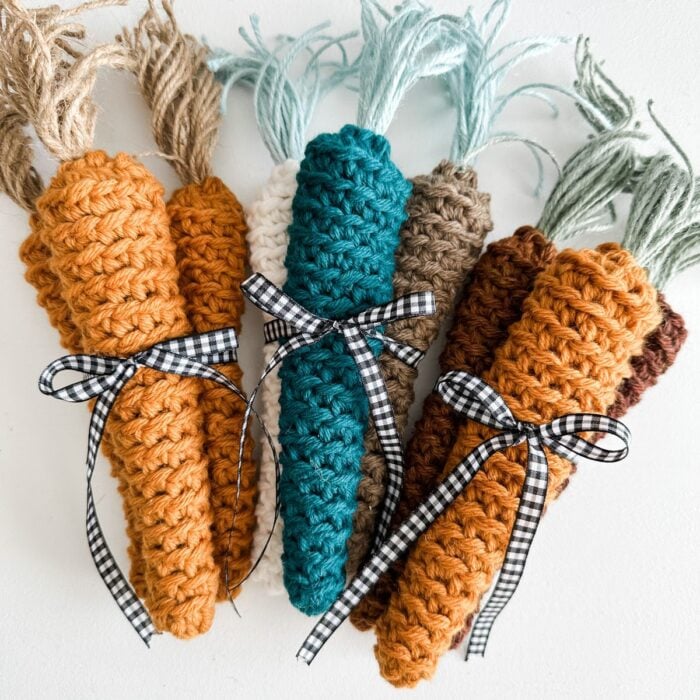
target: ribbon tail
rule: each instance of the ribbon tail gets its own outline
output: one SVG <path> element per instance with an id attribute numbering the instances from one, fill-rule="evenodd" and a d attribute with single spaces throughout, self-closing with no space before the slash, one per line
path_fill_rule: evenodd
<path id="1" fill-rule="evenodd" d="M 380 445 L 383 452 L 387 468 L 387 481 L 385 494 L 377 524 L 374 543 L 375 548 L 379 546 L 386 536 L 392 523 L 392 518 L 401 494 L 404 464 L 401 437 L 398 431 L 393 406 L 382 372 L 365 336 L 359 328 L 351 327 L 342 330 L 350 353 L 356 364 L 368 399 L 369 409 Z"/>
<path id="2" fill-rule="evenodd" d="M 297 657 L 310 664 L 324 645 L 390 566 L 402 556 L 432 524 L 459 496 L 489 457 L 504 448 L 513 445 L 515 441 L 508 433 L 492 437 L 480 444 L 461 462 L 454 469 L 418 508 L 388 537 L 336 601 L 316 624 L 297 652 Z"/>
<path id="3" fill-rule="evenodd" d="M 546 498 L 548 482 L 548 465 L 545 453 L 537 438 L 528 438 L 528 464 L 522 491 L 511 536 L 507 548 L 503 564 L 491 596 L 475 620 L 469 640 L 465 660 L 474 655 L 483 656 L 495 621 L 515 593 L 523 574 L 526 561 L 540 521 Z"/>
<path id="4" fill-rule="evenodd" d="M 119 382 L 106 393 L 98 398 L 93 409 L 90 422 L 86 468 L 87 505 L 86 510 L 86 528 L 88 544 L 95 566 L 113 598 L 126 618 L 145 644 L 149 646 L 151 637 L 157 632 L 148 613 L 123 575 L 106 541 L 97 516 L 92 488 L 92 480 L 98 451 L 109 413 L 122 387 L 136 371 L 136 365 L 129 365 L 119 369 L 120 377 Z"/>

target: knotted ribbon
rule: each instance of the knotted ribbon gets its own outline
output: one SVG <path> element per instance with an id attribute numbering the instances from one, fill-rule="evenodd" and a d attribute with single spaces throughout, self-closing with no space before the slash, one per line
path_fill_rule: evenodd
<path id="1" fill-rule="evenodd" d="M 237 386 L 208 364 L 224 364 L 236 361 L 238 342 L 235 329 L 228 328 L 164 341 L 126 358 L 80 354 L 64 356 L 51 363 L 42 373 L 39 380 L 39 387 L 42 393 L 69 402 L 81 402 L 96 399 L 90 418 L 86 466 L 87 472 L 87 502 L 86 523 L 88 543 L 95 566 L 119 608 L 147 646 L 156 630 L 148 613 L 125 578 L 107 544 L 97 516 L 92 489 L 92 480 L 97 454 L 109 414 L 121 390 L 140 368 L 147 367 L 166 373 L 212 380 L 229 389 L 245 402 L 246 398 Z M 84 379 L 61 388 L 53 387 L 56 375 L 67 370 L 77 371 L 89 376 Z"/>
<path id="2" fill-rule="evenodd" d="M 242 291 L 252 303 L 274 318 L 264 325 L 265 342 L 283 340 L 265 368 L 255 390 L 250 394 L 249 407 L 253 405 L 257 391 L 268 374 L 289 354 L 300 348 L 314 344 L 330 333 L 340 333 L 358 369 L 369 404 L 369 410 L 386 460 L 388 477 L 386 494 L 379 519 L 375 539 L 375 547 L 379 546 L 386 536 L 401 492 L 403 476 L 403 452 L 400 434 L 396 426 L 393 408 L 380 367 L 368 343 L 369 338 L 378 340 L 393 354 L 411 367 L 416 367 L 425 353 L 415 348 L 384 335 L 376 328 L 398 320 L 435 314 L 434 296 L 432 292 L 411 293 L 386 304 L 370 308 L 354 316 L 341 320 L 328 319 L 313 314 L 295 301 L 261 274 L 254 274 L 242 284 Z M 279 509 L 279 496 L 276 505 L 275 522 Z M 247 415 L 243 429 L 245 434 Z"/>
<path id="3" fill-rule="evenodd" d="M 548 466 L 544 447 L 570 460 L 580 456 L 600 462 L 614 462 L 623 459 L 628 453 L 629 431 L 624 424 L 607 416 L 587 413 L 564 415 L 547 424 L 540 425 L 516 420 L 502 397 L 482 380 L 464 372 L 452 371 L 437 379 L 436 389 L 451 407 L 473 420 L 501 432 L 483 442 L 464 458 L 431 494 L 379 548 L 327 612 L 321 617 L 296 654 L 309 665 L 326 642 L 381 577 L 458 497 L 479 470 L 494 453 L 527 441 L 528 459 L 523 487 L 515 520 L 504 562 L 492 595 L 475 622 L 468 646 L 467 655 L 483 655 L 493 623 L 517 588 L 545 503 L 548 479 Z M 589 431 L 612 434 L 621 439 L 624 445 L 620 450 L 609 450 L 590 443 L 576 434 Z"/>

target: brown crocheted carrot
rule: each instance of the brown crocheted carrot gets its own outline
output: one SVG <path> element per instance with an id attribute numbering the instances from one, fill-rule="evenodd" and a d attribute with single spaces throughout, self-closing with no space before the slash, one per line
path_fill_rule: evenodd
<path id="1" fill-rule="evenodd" d="M 510 236 L 490 244 L 476 265 L 455 311 L 455 315 L 440 361 L 441 372 L 462 371 L 480 375 L 490 367 L 495 350 L 505 339 L 508 327 L 520 318 L 523 301 L 532 288 L 536 276 L 555 255 L 555 247 L 540 231 L 530 227 L 523 227 Z M 406 450 L 406 470 L 402 495 L 394 521 L 399 524 L 419 505 L 438 482 L 462 419 L 442 399 L 436 391 L 425 399 L 421 417 L 417 422 Z M 373 589 L 352 612 L 350 618 L 355 626 L 363 630 L 371 628 L 384 611 L 404 564 L 400 560 L 390 573 L 380 579 Z"/>
<path id="2" fill-rule="evenodd" d="M 635 190 L 623 245 L 605 244 L 594 250 L 562 251 L 545 271 L 539 274 L 524 306 L 522 318 L 512 326 L 484 379 L 502 394 L 517 419 L 539 423 L 567 413 L 610 411 L 623 385 L 632 375 L 631 360 L 644 354 L 652 334 L 660 327 L 662 316 L 655 288 L 698 260 L 700 247 L 700 198 L 690 167 L 682 169 L 667 155 L 650 158 Z M 517 447 L 490 459 L 465 491 L 418 542 L 409 558 L 386 611 L 377 624 L 377 655 L 383 675 L 396 685 L 412 685 L 432 675 L 439 657 L 468 616 L 474 613 L 504 558 L 523 481 L 526 450 Z M 445 474 L 491 432 L 482 426 L 470 422 L 461 426 L 445 469 Z M 548 500 L 556 498 L 573 468 L 569 462 L 552 454 Z"/>
<path id="3" fill-rule="evenodd" d="M 247 228 L 242 208 L 235 196 L 221 180 L 211 175 L 210 159 L 216 141 L 220 119 L 221 86 L 206 66 L 206 50 L 195 38 L 179 32 L 170 3 L 163 0 L 165 19 L 160 18 L 153 2 L 133 32 L 124 32 L 120 38 L 128 46 L 135 59 L 135 72 L 144 95 L 153 113 L 152 124 L 157 145 L 172 161 L 185 186 L 175 192 L 167 205 L 172 235 L 176 243 L 180 290 L 185 299 L 188 319 L 196 333 L 232 326 L 240 331 L 244 303 L 240 285 L 245 277 L 247 256 L 246 236 Z M 238 489 L 238 446 L 244 411 L 243 403 L 223 387 L 207 381 L 200 402 L 205 422 L 205 441 L 209 465 L 214 525 L 215 557 L 221 571 L 218 599 L 239 593 L 237 585 L 250 569 L 257 487 L 252 438 L 247 438 Z M 237 385 L 241 385 L 242 373 L 238 364 L 216 367 Z"/>
<path id="4" fill-rule="evenodd" d="M 14 2 L 4 18 L 7 43 L 1 71 L 5 96 L 14 110 L 31 123 L 51 154 L 63 162 L 48 188 L 37 200 L 39 246 L 26 246 L 25 257 L 45 250 L 53 300 L 64 299 L 84 352 L 125 357 L 159 342 L 191 332 L 177 284 L 178 275 L 161 186 L 145 168 L 123 153 L 112 158 L 99 151 L 88 152 L 94 131 L 96 109 L 90 98 L 99 66 L 124 67 L 129 60 L 122 47 L 100 46 L 84 55 L 65 39 L 83 35 L 81 26 L 62 22 L 76 11 L 43 10 L 27 11 Z M 213 557 L 207 466 L 201 434 L 200 387 L 196 380 L 145 369 L 136 373 L 115 402 L 108 424 L 114 468 L 119 469 L 133 539 L 138 540 L 143 561 L 143 583 L 139 585 L 156 627 L 185 638 L 204 632 L 212 623 L 219 573 Z"/>

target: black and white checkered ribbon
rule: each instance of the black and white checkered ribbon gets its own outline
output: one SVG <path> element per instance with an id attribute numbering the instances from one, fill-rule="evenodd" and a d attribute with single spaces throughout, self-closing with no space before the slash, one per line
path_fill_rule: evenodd
<path id="1" fill-rule="evenodd" d="M 386 336 L 376 328 L 401 319 L 432 315 L 436 312 L 433 292 L 411 293 L 386 304 L 373 307 L 347 319 L 335 320 L 317 316 L 300 305 L 261 274 L 254 274 L 243 283 L 242 290 L 252 303 L 274 318 L 264 325 L 266 342 L 284 339 L 261 375 L 258 388 L 270 372 L 289 354 L 300 348 L 314 344 L 330 333 L 340 333 L 358 369 L 369 404 L 369 409 L 387 465 L 387 482 L 386 495 L 378 521 L 375 543 L 376 548 L 386 536 L 401 492 L 403 476 L 403 454 L 401 437 L 397 428 L 392 405 L 379 364 L 368 343 L 369 338 L 379 340 L 389 351 L 408 365 L 415 367 L 423 357 L 423 352 Z M 250 406 L 254 403 L 257 387 L 250 395 Z"/>
<path id="2" fill-rule="evenodd" d="M 87 458 L 87 507 L 86 520 L 88 544 L 96 567 L 112 596 L 132 626 L 147 646 L 156 630 L 149 615 L 122 573 L 106 541 L 97 517 L 92 489 L 92 480 L 97 454 L 109 414 L 121 390 L 140 368 L 148 367 L 166 373 L 212 380 L 228 388 L 245 402 L 245 397 L 239 389 L 222 374 L 208 365 L 213 364 L 224 364 L 236 361 L 238 341 L 234 328 L 227 328 L 206 333 L 165 341 L 127 358 L 107 357 L 85 354 L 64 356 L 51 363 L 40 375 L 39 386 L 42 393 L 69 402 L 81 402 L 96 399 L 90 419 Z M 53 387 L 56 375 L 67 370 L 77 371 L 89 376 L 82 380 L 61 388 Z"/>
<path id="3" fill-rule="evenodd" d="M 336 601 L 317 623 L 298 651 L 297 656 L 310 664 L 325 643 L 382 576 L 459 496 L 479 470 L 492 455 L 509 447 L 528 442 L 528 462 L 517 514 L 502 569 L 492 595 L 476 621 L 469 641 L 467 656 L 474 654 L 483 655 L 492 625 L 515 591 L 524 569 L 526 559 L 542 513 L 547 492 L 548 470 L 544 447 L 570 460 L 580 456 L 600 462 L 614 462 L 623 459 L 628 453 L 629 431 L 623 423 L 605 416 L 594 414 L 573 414 L 560 417 L 547 424 L 539 425 L 516 420 L 501 396 L 482 380 L 463 372 L 448 372 L 437 380 L 436 388 L 446 402 L 472 420 L 502 432 L 483 442 L 461 461 L 434 491 L 384 542 Z M 609 450 L 595 445 L 579 437 L 577 433 L 590 431 L 608 433 L 619 437 L 625 444 L 620 450 Z"/>

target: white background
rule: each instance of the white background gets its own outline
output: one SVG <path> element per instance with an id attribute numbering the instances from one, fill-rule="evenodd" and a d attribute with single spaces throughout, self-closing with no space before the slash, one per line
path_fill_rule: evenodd
<path id="1" fill-rule="evenodd" d="M 26 216 L 6 197 L 0 197 L 0 298 L 2 305 L 0 420 L 0 697 L 385 697 L 396 692 L 379 677 L 372 651 L 373 638 L 345 625 L 310 668 L 295 660 L 295 652 L 312 623 L 281 598 L 270 598 L 249 586 L 239 598 L 240 620 L 226 604 L 221 605 L 211 632 L 186 644 L 164 635 L 147 652 L 112 602 L 91 562 L 84 534 L 84 455 L 87 426 L 85 409 L 45 398 L 35 389 L 39 371 L 60 353 L 58 342 L 24 277 L 17 250 L 27 231 Z M 700 481 L 696 443 L 700 314 L 698 310 L 698 269 L 671 283 L 666 294 L 690 327 L 690 337 L 676 365 L 627 418 L 635 439 L 630 457 L 620 465 L 582 464 L 569 490 L 548 513 L 539 533 L 520 590 L 496 626 L 486 659 L 464 664 L 457 653 L 446 654 L 433 681 L 414 692 L 417 697 L 464 696 L 479 698 L 691 698 L 700 691 L 700 563 L 698 559 Z M 590 35 L 595 55 L 606 58 L 609 73 L 643 105 L 653 96 L 657 112 L 696 164 L 700 164 L 698 66 L 700 11 L 692 0 L 517 0 L 501 40 L 536 34 Z M 218 46 L 241 50 L 237 28 L 251 12 L 259 13 L 265 34 L 296 33 L 323 19 L 332 19 L 338 33 L 358 26 L 357 0 L 210 0 L 206 3 L 181 0 L 176 8 L 182 27 Z M 389 131 L 395 160 L 407 175 L 427 172 L 448 152 L 453 121 L 436 86 L 417 88 L 404 103 Z M 532 164 L 523 148 L 515 145 L 494 148 L 477 163 L 482 187 L 493 194 L 494 237 L 509 235 L 517 225 L 536 222 L 543 202 L 532 197 Z M 272 164 L 256 132 L 249 94 L 234 91 L 215 160 L 216 171 L 246 204 L 251 202 Z M 102 109 L 95 146 L 138 153 L 154 151 L 146 111 L 133 81 L 127 76 L 104 75 L 96 94 Z M 586 137 L 580 120 L 568 105 L 556 122 L 539 102 L 525 101 L 507 111 L 500 125 L 539 138 L 564 160 Z M 103 462 L 96 480 L 98 507 L 109 539 L 126 568 L 121 505 Z M 572 82 L 572 46 L 526 62 L 508 84 L 523 80 Z M 88 21 L 96 39 L 107 40 L 142 12 L 145 2 L 133 2 L 130 7 L 101 10 Z M 313 123 L 312 135 L 354 120 L 354 95 L 338 92 L 325 102 Z M 259 369 L 258 314 L 249 310 L 245 320 L 243 361 L 249 386 Z M 147 161 L 170 190 L 178 184 L 168 165 L 151 156 Z M 422 368 L 421 387 L 424 394 L 435 376 L 434 353 Z M 462 12 L 466 3 L 435 0 L 442 9 Z M 45 159 L 41 170 L 49 177 L 55 166 Z"/>

